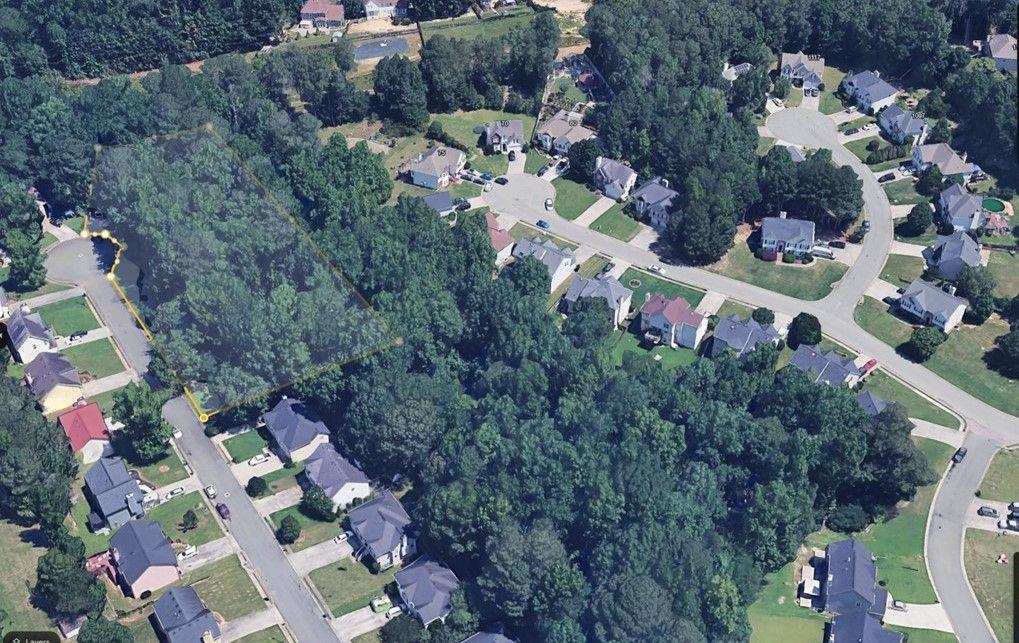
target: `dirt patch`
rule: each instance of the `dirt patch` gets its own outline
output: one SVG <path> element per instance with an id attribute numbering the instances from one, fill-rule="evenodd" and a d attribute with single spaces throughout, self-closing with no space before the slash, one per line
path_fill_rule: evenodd
<path id="1" fill-rule="evenodd" d="M 160 465 L 157 470 L 161 473 L 166 473 L 170 471 L 170 467 L 166 465 Z"/>
<path id="2" fill-rule="evenodd" d="M 560 13 L 585 13 L 590 7 L 592 3 L 585 0 L 535 0 L 535 4 L 554 8 Z"/>
<path id="3" fill-rule="evenodd" d="M 367 20 L 351 23 L 348 28 L 346 34 L 348 38 L 355 39 L 360 35 L 378 36 L 381 35 L 399 35 L 412 34 L 416 33 L 416 28 L 414 25 L 400 26 L 394 25 L 389 19 L 377 19 L 373 20 Z"/>

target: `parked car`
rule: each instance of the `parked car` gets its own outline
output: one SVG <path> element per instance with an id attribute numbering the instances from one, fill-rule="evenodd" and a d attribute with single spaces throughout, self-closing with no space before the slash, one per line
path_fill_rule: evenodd
<path id="1" fill-rule="evenodd" d="M 499 177 L 495 179 L 495 183 L 499 184 L 500 185 L 504 185 L 508 184 L 509 180 L 505 177 Z"/>
<path id="2" fill-rule="evenodd" d="M 842 133 L 847 136 L 853 135 L 859 133 L 860 130 L 857 128 L 849 128 Z"/>
<path id="3" fill-rule="evenodd" d="M 845 113 L 853 113 L 857 111 L 857 107 L 855 106 L 849 106 L 845 111 Z"/>
<path id="4" fill-rule="evenodd" d="M 508 160 L 511 161 L 515 161 L 516 159 L 516 152 L 514 151 L 510 151 L 508 155 Z"/>
<path id="5" fill-rule="evenodd" d="M 552 210 L 554 207 L 554 202 L 552 198 L 546 198 L 544 202 L 544 206 L 546 210 Z"/>
<path id="6" fill-rule="evenodd" d="M 470 209 L 470 204 L 465 202 L 466 203 L 461 203 L 456 205 L 455 207 L 455 211 L 460 212 L 466 211 L 466 210 Z"/>
<path id="7" fill-rule="evenodd" d="M 846 246 L 846 242 L 841 240 L 834 240 L 829 242 L 829 247 L 834 248 L 844 249 Z"/>
<path id="8" fill-rule="evenodd" d="M 198 546 L 191 545 L 176 554 L 177 559 L 181 561 L 187 559 L 191 558 L 197 555 L 198 551 Z"/>
<path id="9" fill-rule="evenodd" d="M 343 531 L 334 538 L 337 543 L 347 542 L 354 534 L 350 531 Z"/>
<path id="10" fill-rule="evenodd" d="M 656 264 L 655 264 L 648 266 L 648 270 L 653 273 L 661 273 L 662 270 L 661 267 Z"/>
<path id="11" fill-rule="evenodd" d="M 865 219 L 862 223 L 862 226 L 864 230 L 870 230 L 871 224 L 869 219 Z"/>
<path id="12" fill-rule="evenodd" d="M 957 464 L 962 462 L 965 458 L 968 451 L 966 447 L 960 447 L 955 453 L 952 457 L 952 461 Z"/>
<path id="13" fill-rule="evenodd" d="M 774 104 L 779 107 L 782 107 L 784 103 L 783 102 L 782 100 L 776 97 L 773 97 L 772 100 L 773 104 Z"/>
<path id="14" fill-rule="evenodd" d="M 263 463 L 269 461 L 269 455 L 263 453 L 255 456 L 248 460 L 248 464 L 251 466 L 255 466 Z"/>
<path id="15" fill-rule="evenodd" d="M 898 171 L 905 175 L 911 175 L 915 173 L 915 167 L 910 164 L 904 164 L 899 166 Z"/>
<path id="16" fill-rule="evenodd" d="M 1019 501 L 1014 501 L 1009 503 L 1008 508 L 1010 512 L 1014 512 L 1019 511 Z"/>
<path id="17" fill-rule="evenodd" d="M 80 330 L 72 333 L 68 336 L 68 342 L 75 342 L 79 340 L 84 337 L 88 331 Z"/>
<path id="18" fill-rule="evenodd" d="M 998 529 L 1003 529 L 1019 531 L 1019 521 L 1010 518 L 1008 519 L 1002 519 L 997 523 Z"/>
<path id="19" fill-rule="evenodd" d="M 212 485 L 209 485 L 204 488 L 205 493 L 209 499 L 215 499 L 217 494 L 216 488 Z"/>
<path id="20" fill-rule="evenodd" d="M 811 254 L 816 257 L 819 257 L 829 259 L 834 259 L 834 254 L 829 248 L 818 246 L 814 246 L 811 250 Z"/>
<path id="21" fill-rule="evenodd" d="M 222 503 L 217 503 L 216 508 L 217 512 L 223 520 L 230 520 L 230 511 L 228 507 Z"/>
<path id="22" fill-rule="evenodd" d="M 395 606 L 388 610 L 385 614 L 386 619 L 391 619 L 402 614 L 403 610 L 402 606 Z"/>
<path id="23" fill-rule="evenodd" d="M 865 125 L 860 128 L 865 131 L 869 131 L 873 130 L 877 128 L 877 125 L 874 123 L 869 123 Z"/>
<path id="24" fill-rule="evenodd" d="M 894 297 L 890 296 L 885 296 L 881 301 L 889 306 L 894 306 L 898 303 L 898 299 Z"/>
<path id="25" fill-rule="evenodd" d="M 616 265 L 615 263 L 610 261 L 602 268 L 601 272 L 603 273 L 607 273 L 614 269 Z"/>
<path id="26" fill-rule="evenodd" d="M 486 181 L 491 181 L 494 177 L 492 174 L 488 173 L 482 173 L 480 177 L 482 179 Z"/>
<path id="27" fill-rule="evenodd" d="M 567 158 L 560 159 L 556 165 L 556 169 L 561 172 L 569 168 L 570 164 L 568 157 Z"/>
<path id="28" fill-rule="evenodd" d="M 977 511 L 978 515 L 986 517 L 997 518 L 999 514 L 995 508 L 988 506 L 982 506 Z"/>
<path id="29" fill-rule="evenodd" d="M 165 500 L 170 500 L 178 496 L 183 495 L 185 491 L 184 487 L 177 487 L 168 492 L 165 496 Z"/>
<path id="30" fill-rule="evenodd" d="M 537 176 L 541 177 L 542 176 L 548 171 L 550 166 L 547 164 L 541 167 L 537 172 Z"/>
<path id="31" fill-rule="evenodd" d="M 550 228 L 550 224 L 545 220 L 542 219 L 537 221 L 537 226 L 542 229 L 546 230 Z"/>

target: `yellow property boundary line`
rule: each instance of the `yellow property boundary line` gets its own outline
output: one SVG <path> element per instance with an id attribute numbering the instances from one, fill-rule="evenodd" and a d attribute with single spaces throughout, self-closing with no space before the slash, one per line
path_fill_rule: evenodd
<path id="1" fill-rule="evenodd" d="M 106 229 L 92 231 L 89 226 L 93 195 L 100 154 L 107 148 L 127 147 L 138 143 L 119 146 L 96 145 L 87 196 L 87 209 L 83 217 L 82 238 L 100 238 L 116 245 L 116 252 L 111 266 L 106 276 L 133 317 L 152 348 L 177 380 L 186 398 L 204 425 L 213 416 L 289 387 L 328 371 L 367 357 L 393 346 L 401 346 L 403 341 L 340 270 L 336 267 L 288 209 L 247 166 L 221 134 L 208 123 L 203 125 L 173 133 L 150 136 L 139 142 L 166 140 L 181 137 L 189 134 L 203 132 L 210 134 L 227 151 L 247 177 L 254 182 L 275 208 L 294 228 L 310 246 L 325 265 L 345 285 L 392 339 L 387 343 L 340 361 L 330 363 L 310 370 L 298 377 L 258 394 L 251 395 L 227 406 L 211 410 L 204 409 L 178 371 L 157 346 L 153 334 L 117 279 L 115 273 L 126 245 Z"/>

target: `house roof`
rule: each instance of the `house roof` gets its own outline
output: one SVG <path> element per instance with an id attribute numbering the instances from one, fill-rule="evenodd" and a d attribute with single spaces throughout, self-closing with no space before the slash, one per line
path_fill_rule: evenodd
<path id="1" fill-rule="evenodd" d="M 446 174 L 454 175 L 466 160 L 466 155 L 459 149 L 443 146 L 438 146 L 408 163 L 406 170 L 437 177 Z"/>
<path id="2" fill-rule="evenodd" d="M 794 163 L 800 163 L 806 160 L 806 155 L 802 148 L 798 146 L 792 145 L 782 145 L 782 147 L 785 147 Z"/>
<path id="3" fill-rule="evenodd" d="M 905 136 L 910 135 L 915 137 L 921 134 L 925 126 L 925 122 L 921 119 L 916 118 L 913 112 L 904 109 L 894 104 L 882 109 L 879 119 L 886 129 L 895 128 Z"/>
<path id="4" fill-rule="evenodd" d="M 762 325 L 752 318 L 742 319 L 735 315 L 730 315 L 720 319 L 714 328 L 711 348 L 712 356 L 716 356 L 727 347 L 733 350 L 738 357 L 754 350 L 758 344 L 775 342 L 782 337 L 779 332 L 772 324 Z"/>
<path id="5" fill-rule="evenodd" d="M 632 291 L 622 285 L 616 278 L 600 275 L 592 279 L 577 277 L 572 281 L 564 297 L 568 302 L 575 302 L 580 299 L 597 298 L 603 298 L 608 304 L 610 309 L 618 311 L 629 300 L 632 296 Z"/>
<path id="6" fill-rule="evenodd" d="M 992 34 L 987 36 L 986 41 L 986 45 L 991 57 L 998 59 L 1010 59 L 1014 60 L 1017 58 L 1016 43 L 1016 39 L 1011 34 Z"/>
<path id="7" fill-rule="evenodd" d="M 789 244 L 814 243 L 815 222 L 785 217 L 765 217 L 762 222 L 762 239 L 775 239 Z"/>
<path id="8" fill-rule="evenodd" d="M 220 630 L 212 614 L 192 587 L 171 587 L 153 604 L 153 610 L 160 629 L 166 636 L 169 643 L 195 643 L 201 641 L 204 634 L 209 631 L 216 640 L 220 637 Z"/>
<path id="9" fill-rule="evenodd" d="M 45 341 L 54 346 L 55 342 L 52 332 L 40 315 L 36 313 L 27 312 L 23 309 L 18 309 L 13 312 L 5 323 L 7 327 L 10 340 L 15 347 L 20 347 L 31 338 Z"/>
<path id="10" fill-rule="evenodd" d="M 889 97 L 894 96 L 898 93 L 898 89 L 881 79 L 878 72 L 867 70 L 847 77 L 844 81 L 850 83 L 858 90 L 865 91 L 870 97 L 872 102 L 878 101 Z"/>
<path id="11" fill-rule="evenodd" d="M 789 53 L 783 52 L 781 56 L 781 69 L 789 68 L 793 76 L 802 78 L 813 76 L 820 80 L 823 76 L 824 67 L 825 65 L 824 58 L 816 55 L 810 55 L 800 51 L 796 53 Z"/>
<path id="12" fill-rule="evenodd" d="M 964 161 L 947 143 L 937 143 L 918 146 L 917 150 L 922 163 L 929 163 L 937 166 L 944 176 L 948 176 L 956 174 L 972 173 L 974 164 Z"/>
<path id="13" fill-rule="evenodd" d="M 675 201 L 679 196 L 678 192 L 668 187 L 666 182 L 660 177 L 655 177 L 641 185 L 631 193 L 632 200 L 646 203 L 648 207 L 653 207 L 658 206 L 663 208 L 667 211 L 671 211 Z"/>
<path id="14" fill-rule="evenodd" d="M 870 551 L 861 543 L 853 538 L 831 543 L 826 547 L 827 583 L 825 594 L 828 599 L 843 593 L 856 592 L 867 604 L 860 611 L 866 613 L 874 603 L 875 591 L 876 571 Z"/>
<path id="15" fill-rule="evenodd" d="M 699 327 L 705 317 L 694 311 L 686 300 L 679 296 L 667 299 L 661 294 L 656 293 L 650 296 L 641 307 L 641 313 L 649 315 L 663 315 L 671 325 L 687 325 L 695 327 Z"/>
<path id="16" fill-rule="evenodd" d="M 85 484 L 98 507 L 96 507 L 104 519 L 126 509 L 135 517 L 143 514 L 141 503 L 143 495 L 137 481 L 130 475 L 122 458 L 104 458 L 99 459 L 88 471 L 84 477 Z"/>
<path id="17" fill-rule="evenodd" d="M 426 204 L 437 213 L 442 214 L 450 211 L 454 209 L 454 205 L 450 192 L 440 191 L 428 195 L 422 198 Z"/>
<path id="18" fill-rule="evenodd" d="M 935 241 L 921 252 L 929 266 L 939 266 L 943 263 L 958 260 L 973 268 L 981 264 L 980 245 L 963 231 L 955 231 L 950 235 L 938 236 Z"/>
<path id="19" fill-rule="evenodd" d="M 531 239 L 522 239 L 516 243 L 512 253 L 515 258 L 533 257 L 546 265 L 550 276 L 554 274 L 562 264 L 575 262 L 575 255 L 572 250 L 558 247 L 552 240 L 535 237 Z"/>
<path id="20" fill-rule="evenodd" d="M 514 643 L 513 640 L 501 634 L 488 632 L 478 632 L 460 642 L 463 643 Z"/>
<path id="21" fill-rule="evenodd" d="M 345 485 L 359 483 L 368 484 L 369 480 L 366 475 L 337 452 L 331 444 L 322 444 L 304 461 L 304 470 L 309 480 L 320 487 L 331 497 L 340 492 Z"/>
<path id="22" fill-rule="evenodd" d="M 344 18 L 344 6 L 341 4 L 335 4 L 321 0 L 307 0 L 301 8 L 301 15 L 311 14 L 323 17 L 328 20 L 342 21 Z"/>
<path id="23" fill-rule="evenodd" d="M 59 353 L 40 353 L 25 369 L 25 378 L 32 393 L 37 397 L 43 397 L 60 385 L 80 387 L 81 381 L 78 372 L 64 355 Z"/>
<path id="24" fill-rule="evenodd" d="M 100 408 L 96 402 L 75 407 L 59 416 L 58 421 L 68 438 L 72 449 L 76 452 L 81 450 L 87 443 L 93 440 L 109 440 L 110 436 Z"/>
<path id="25" fill-rule="evenodd" d="M 968 304 L 964 299 L 950 294 L 931 284 L 918 278 L 909 285 L 902 295 L 903 300 L 912 300 L 920 309 L 932 314 L 939 314 L 948 319 L 960 306 L 965 308 Z"/>
<path id="26" fill-rule="evenodd" d="M 556 142 L 563 141 L 571 144 L 597 136 L 594 131 L 582 125 L 582 115 L 561 109 L 550 119 L 541 125 L 537 131 L 539 135 L 547 135 Z"/>
<path id="27" fill-rule="evenodd" d="M 459 581 L 453 572 L 427 556 L 422 556 L 400 571 L 395 574 L 395 579 L 401 590 L 402 595 L 413 607 L 425 624 L 443 617 L 451 611 L 451 596 L 459 586 Z"/>
<path id="28" fill-rule="evenodd" d="M 263 417 L 266 428 L 272 435 L 279 446 L 288 452 L 307 446 L 320 434 L 328 434 L 328 429 L 315 412 L 301 401 L 290 398 L 283 398 L 273 409 L 265 413 Z"/>
<path id="29" fill-rule="evenodd" d="M 520 120 L 500 120 L 485 123 L 485 132 L 486 140 L 491 142 L 494 137 L 498 137 L 504 142 L 516 142 L 522 144 L 524 140 L 523 131 L 523 122 Z"/>
<path id="30" fill-rule="evenodd" d="M 392 551 L 397 548 L 411 520 L 401 504 L 391 492 L 387 491 L 379 497 L 355 507 L 348 512 L 348 516 L 352 531 L 356 534 L 360 542 L 377 554 Z"/>
<path id="31" fill-rule="evenodd" d="M 9 302 L 8 297 L 5 290 L 0 286 L 0 308 L 2 308 Z"/>
<path id="32" fill-rule="evenodd" d="M 790 361 L 791 365 L 808 374 L 813 374 L 815 383 L 823 383 L 829 386 L 836 387 L 843 385 L 851 375 L 859 375 L 860 369 L 854 365 L 854 359 L 848 357 L 844 358 L 834 351 L 821 352 L 817 345 L 811 346 L 801 344 L 796 350 Z"/>
<path id="33" fill-rule="evenodd" d="M 505 230 L 499 227 L 495 215 L 488 211 L 485 215 L 488 233 L 493 247 L 497 253 L 503 250 L 514 243 L 513 237 Z"/>
<path id="34" fill-rule="evenodd" d="M 145 571 L 154 566 L 177 566 L 177 560 L 169 541 L 159 524 L 151 520 L 143 519 L 128 522 L 117 531 L 110 540 L 111 550 L 116 552 L 114 557 L 119 572 L 128 583 L 134 583 Z"/>
<path id="35" fill-rule="evenodd" d="M 726 63 L 723 69 L 722 75 L 727 80 L 732 81 L 750 71 L 753 67 L 750 63 L 744 62 L 734 66 L 731 66 Z"/>
<path id="36" fill-rule="evenodd" d="M 870 391 L 865 391 L 856 396 L 856 400 L 867 415 L 872 416 L 876 416 L 885 410 L 891 404 Z"/>
<path id="37" fill-rule="evenodd" d="M 940 193 L 940 199 L 945 215 L 952 221 L 953 226 L 965 229 L 971 229 L 975 227 L 974 218 L 978 226 L 983 217 L 982 198 L 968 192 L 958 184 L 954 183 Z"/>
<path id="38" fill-rule="evenodd" d="M 829 625 L 829 636 L 825 643 L 901 643 L 904 639 L 904 635 L 899 632 L 885 630 L 878 619 L 871 615 L 863 612 L 849 614 L 837 615 Z"/>
<path id="39" fill-rule="evenodd" d="M 596 185 L 606 186 L 614 184 L 621 189 L 627 183 L 634 180 L 638 174 L 632 168 L 619 161 L 602 157 L 598 157 L 596 161 L 596 168 L 594 171 L 594 181 Z"/>

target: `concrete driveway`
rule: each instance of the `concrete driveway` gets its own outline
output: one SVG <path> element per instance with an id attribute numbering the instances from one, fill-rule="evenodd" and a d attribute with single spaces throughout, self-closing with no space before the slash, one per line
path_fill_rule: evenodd
<path id="1" fill-rule="evenodd" d="M 545 210 L 544 203 L 547 198 L 555 199 L 555 190 L 550 182 L 532 175 L 521 174 L 512 176 L 506 185 L 493 184 L 492 190 L 481 195 L 485 202 L 494 212 L 511 214 L 519 218 L 533 222 L 539 218 L 551 219 L 555 215 L 554 211 Z"/>

